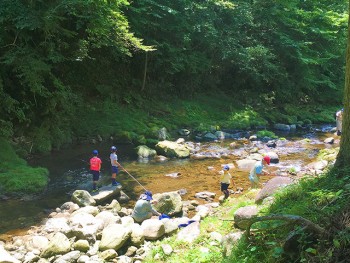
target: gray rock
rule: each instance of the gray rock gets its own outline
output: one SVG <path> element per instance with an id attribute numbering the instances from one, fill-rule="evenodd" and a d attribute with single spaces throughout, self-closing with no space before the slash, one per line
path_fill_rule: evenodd
<path id="1" fill-rule="evenodd" d="M 109 249 L 113 249 L 117 251 L 120 248 L 124 245 L 126 241 L 130 238 L 131 234 L 131 229 L 127 228 L 120 224 L 109 224 L 102 232 L 102 236 L 101 241 L 99 245 L 99 250 L 102 251 Z"/>
<path id="2" fill-rule="evenodd" d="M 57 233 L 56 233 L 50 241 L 47 248 L 44 249 L 40 256 L 44 258 L 48 258 L 52 256 L 69 253 L 68 252 L 70 251 L 70 246 L 71 246 L 70 242 L 67 237 L 63 234 L 59 232 Z"/>
<path id="3" fill-rule="evenodd" d="M 177 142 L 173 142 L 165 140 L 157 143 L 156 148 L 157 152 L 168 157 L 186 158 L 190 156 L 190 152 L 189 148 L 185 145 L 176 143 Z"/>
<path id="4" fill-rule="evenodd" d="M 0 245 L 0 262 L 3 263 L 20 263 L 20 261 L 12 256 L 11 256 L 9 252 L 8 252 L 3 248 L 4 247 Z"/>
<path id="5" fill-rule="evenodd" d="M 75 190 L 72 195 L 72 201 L 80 206 L 88 206 L 92 205 L 92 206 L 96 205 L 96 202 L 88 192 L 84 190 Z"/>
<path id="6" fill-rule="evenodd" d="M 152 149 L 145 145 L 141 145 L 136 148 L 136 149 L 138 156 L 142 158 L 149 158 L 155 156 L 157 154 L 156 150 Z"/>
<path id="7" fill-rule="evenodd" d="M 182 204 L 182 199 L 179 193 L 174 191 L 175 192 L 170 192 L 160 193 L 154 194 L 153 199 L 157 201 L 157 202 L 158 203 L 154 204 L 154 208 L 160 213 L 163 213 L 169 215 L 169 216 L 173 216 L 181 213 L 183 205 Z"/>
<path id="8" fill-rule="evenodd" d="M 236 210 L 236 211 L 234 214 L 234 216 L 235 226 L 240 229 L 244 229 L 245 230 L 247 228 L 248 224 L 245 220 L 253 218 L 257 216 L 258 212 L 257 206 L 245 206 L 247 207 L 242 207 Z"/>
<path id="9" fill-rule="evenodd" d="M 260 190 L 255 199 L 255 202 L 258 204 L 262 202 L 266 197 L 273 195 L 276 191 L 276 190 L 291 184 L 293 183 L 293 180 L 291 178 L 287 177 L 277 176 L 268 181 L 261 190 Z"/>
<path id="10" fill-rule="evenodd" d="M 165 233 L 165 229 L 164 224 L 160 221 L 162 220 L 154 219 L 148 219 L 144 221 L 143 221 L 141 225 L 142 231 L 143 229 L 144 236 L 146 240 L 156 240 L 163 236 Z"/>
<path id="11" fill-rule="evenodd" d="M 200 233 L 200 226 L 199 222 L 193 222 L 179 231 L 177 235 L 177 240 L 184 241 L 190 243 L 192 243 L 199 237 Z"/>

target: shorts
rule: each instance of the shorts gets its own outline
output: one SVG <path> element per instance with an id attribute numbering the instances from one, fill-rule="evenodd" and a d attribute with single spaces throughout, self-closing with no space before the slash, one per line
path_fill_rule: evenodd
<path id="1" fill-rule="evenodd" d="M 93 181 L 98 181 L 100 176 L 100 172 L 99 171 L 91 170 L 91 174 L 93 175 Z"/>
<path id="2" fill-rule="evenodd" d="M 112 168 L 112 173 L 116 173 L 117 175 L 118 171 L 118 167 L 116 166 L 112 166 L 111 170 Z"/>
<path id="3" fill-rule="evenodd" d="M 228 190 L 229 184 L 225 183 L 221 183 L 221 191 Z"/>

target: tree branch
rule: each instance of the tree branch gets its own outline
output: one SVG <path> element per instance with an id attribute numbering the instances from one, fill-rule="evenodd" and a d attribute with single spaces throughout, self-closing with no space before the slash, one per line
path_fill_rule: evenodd
<path id="1" fill-rule="evenodd" d="M 251 236 L 250 235 L 250 229 L 253 224 L 257 222 L 267 221 L 274 220 L 278 220 L 287 221 L 292 223 L 301 225 L 309 229 L 318 235 L 322 235 L 326 233 L 326 230 L 318 225 L 314 223 L 309 220 L 299 216 L 293 215 L 281 215 L 274 214 L 266 216 L 258 217 L 244 220 L 241 221 L 247 221 L 248 223 L 247 229 L 246 232 L 247 237 Z"/>

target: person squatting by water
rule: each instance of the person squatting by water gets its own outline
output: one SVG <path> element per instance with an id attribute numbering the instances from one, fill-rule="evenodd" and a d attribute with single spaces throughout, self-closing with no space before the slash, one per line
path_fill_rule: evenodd
<path id="1" fill-rule="evenodd" d="M 139 199 L 136 203 L 133 210 L 132 215 L 133 219 L 138 223 L 142 223 L 145 220 L 150 218 L 154 215 L 157 216 L 161 216 L 161 213 L 158 212 L 152 207 L 151 202 L 153 200 L 151 191 L 146 191 L 145 193 L 140 195 Z"/>
<path id="2" fill-rule="evenodd" d="M 234 185 L 231 174 L 229 173 L 229 169 L 230 169 L 228 165 L 225 165 L 221 171 L 219 172 L 221 175 L 220 179 L 221 185 L 221 191 L 222 191 L 224 195 L 224 199 L 226 199 L 228 198 L 230 193 L 229 192 L 228 188 L 230 184 L 231 180 Z"/>
<path id="3" fill-rule="evenodd" d="M 344 109 L 342 109 L 336 112 L 336 133 L 339 137 L 341 135 L 342 131 L 342 123 L 343 113 Z"/>
<path id="4" fill-rule="evenodd" d="M 97 183 L 99 179 L 100 175 L 101 166 L 102 162 L 100 158 L 98 156 L 98 152 L 97 150 L 93 150 L 92 152 L 93 156 L 90 160 L 89 162 L 90 164 L 90 169 L 91 173 L 93 176 L 93 192 L 97 192 L 98 190 Z"/>
<path id="5" fill-rule="evenodd" d="M 251 183 L 251 187 L 253 188 L 257 188 L 259 183 L 259 176 L 262 174 L 266 175 L 271 174 L 263 169 L 265 165 L 270 165 L 270 157 L 265 155 L 261 161 L 257 161 L 251 170 L 249 174 L 249 179 Z"/>
<path id="6" fill-rule="evenodd" d="M 116 177 L 118 173 L 118 166 L 119 166 L 117 154 L 116 155 L 117 148 L 114 146 L 112 146 L 110 150 L 111 150 L 110 159 L 111 163 L 111 167 L 112 177 L 111 175 L 112 186 L 116 186 L 121 184 L 120 183 L 116 181 Z"/>

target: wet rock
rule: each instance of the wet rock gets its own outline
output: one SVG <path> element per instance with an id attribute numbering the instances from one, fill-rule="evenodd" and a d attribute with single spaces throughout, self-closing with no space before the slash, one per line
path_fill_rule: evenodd
<path id="1" fill-rule="evenodd" d="M 165 175 L 166 177 L 177 178 L 182 174 L 178 172 L 174 172 L 176 173 L 170 173 Z"/>
<path id="2" fill-rule="evenodd" d="M 164 156 L 160 155 L 158 155 L 154 157 L 154 160 L 157 162 L 163 162 L 168 160 L 168 158 Z"/>
<path id="3" fill-rule="evenodd" d="M 276 148 L 277 145 L 276 142 L 277 141 L 271 140 L 267 142 L 266 145 L 268 147 L 272 148 Z"/>

